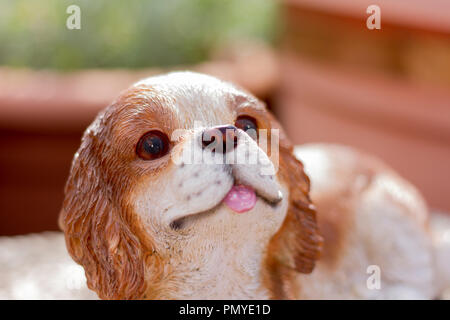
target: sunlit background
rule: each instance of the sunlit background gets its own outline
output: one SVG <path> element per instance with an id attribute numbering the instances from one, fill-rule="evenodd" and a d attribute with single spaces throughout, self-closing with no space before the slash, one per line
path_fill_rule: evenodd
<path id="1" fill-rule="evenodd" d="M 267 0 L 170 0 L 166 1 L 72 0 L 2 0 L 0 7 L 0 235 L 14 235 L 58 229 L 56 221 L 63 195 L 63 189 L 73 155 L 78 146 L 82 132 L 100 109 L 104 107 L 122 90 L 138 79 L 165 71 L 187 69 L 208 73 L 240 84 L 264 100 L 280 120 L 294 143 L 326 142 L 347 144 L 378 156 L 415 184 L 424 194 L 431 209 L 450 212 L 450 5 L 449 1 L 387 0 L 376 1 L 381 9 L 381 30 L 369 30 L 366 25 L 370 1 L 292 0 L 277 1 Z M 81 8 L 81 30 L 70 30 L 66 27 L 67 7 L 74 4 Z"/>

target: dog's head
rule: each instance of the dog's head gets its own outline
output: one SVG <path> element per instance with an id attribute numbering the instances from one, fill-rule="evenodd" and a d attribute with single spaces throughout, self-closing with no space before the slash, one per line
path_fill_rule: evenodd
<path id="1" fill-rule="evenodd" d="M 85 268 L 88 284 L 102 298 L 256 297 L 256 291 L 276 295 L 270 282 L 280 280 L 274 275 L 282 268 L 294 269 L 300 272 L 311 272 L 320 249 L 320 237 L 317 231 L 314 209 L 308 196 L 309 182 L 301 163 L 293 157 L 291 146 L 279 125 L 261 102 L 248 93 L 230 84 L 205 75 L 184 72 L 149 78 L 139 82 L 126 91 L 111 105 L 102 112 L 85 132 L 81 145 L 74 158 L 65 191 L 65 198 L 60 217 L 60 225 L 65 233 L 68 249 L 73 258 Z"/>

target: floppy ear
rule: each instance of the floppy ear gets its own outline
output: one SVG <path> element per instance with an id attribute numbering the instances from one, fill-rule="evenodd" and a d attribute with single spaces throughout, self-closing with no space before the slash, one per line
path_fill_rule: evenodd
<path id="1" fill-rule="evenodd" d="M 131 218 L 126 209 L 119 210 L 123 205 L 110 192 L 113 181 L 107 178 L 108 174 L 105 167 L 113 164 L 105 162 L 105 158 L 99 157 L 97 153 L 105 152 L 104 146 L 100 144 L 97 137 L 90 134 L 88 130 L 83 139 L 82 144 L 73 161 L 71 171 L 65 189 L 65 197 L 59 220 L 60 226 L 64 232 L 68 250 L 74 260 L 84 267 L 87 280 L 88 287 L 96 292 L 103 299 L 127 299 L 140 298 L 145 289 L 143 255 L 143 249 L 139 240 L 129 227 L 132 225 Z"/>
<path id="2" fill-rule="evenodd" d="M 269 245 L 269 262 L 272 268 L 278 265 L 290 268 L 302 273 L 308 273 L 312 272 L 316 261 L 320 256 L 322 245 L 322 238 L 319 233 L 316 217 L 315 207 L 313 205 L 309 196 L 310 182 L 303 169 L 303 164 L 293 156 L 293 148 L 291 144 L 284 134 L 280 126 L 273 116 L 269 115 L 272 129 L 280 129 L 280 144 L 279 148 L 280 164 L 280 173 L 283 180 L 287 182 L 289 186 L 289 206 L 287 214 L 283 223 L 280 229 L 272 238 Z"/>

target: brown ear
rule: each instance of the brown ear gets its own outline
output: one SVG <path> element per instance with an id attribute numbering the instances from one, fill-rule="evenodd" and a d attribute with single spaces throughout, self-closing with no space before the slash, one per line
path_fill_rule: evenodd
<path id="1" fill-rule="evenodd" d="M 322 245 L 322 238 L 319 233 L 316 217 L 315 207 L 313 205 L 309 196 L 310 182 L 303 169 L 303 164 L 293 156 L 293 149 L 291 144 L 285 136 L 276 120 L 271 116 L 272 129 L 280 129 L 280 172 L 282 179 L 288 183 L 289 187 L 289 201 L 290 203 L 286 217 L 280 229 L 273 237 L 269 245 L 269 262 L 272 268 L 278 264 L 282 266 L 290 268 L 302 273 L 308 273 L 312 272 L 316 261 L 320 256 Z"/>
<path id="2" fill-rule="evenodd" d="M 124 181 L 114 181 L 107 178 L 111 174 L 105 171 L 108 165 L 113 166 L 95 152 L 107 152 L 97 136 L 92 134 L 88 130 L 83 139 L 82 144 L 73 161 L 70 175 L 65 188 L 65 197 L 59 220 L 60 225 L 65 234 L 66 244 L 69 252 L 75 261 L 84 267 L 89 288 L 97 292 L 101 299 L 127 299 L 140 298 L 145 289 L 144 276 L 143 249 L 139 240 L 131 229 L 131 215 L 126 214 L 126 210 L 117 210 L 122 207 L 121 199 L 117 199 L 110 193 L 111 185 L 115 183 L 121 185 Z"/>

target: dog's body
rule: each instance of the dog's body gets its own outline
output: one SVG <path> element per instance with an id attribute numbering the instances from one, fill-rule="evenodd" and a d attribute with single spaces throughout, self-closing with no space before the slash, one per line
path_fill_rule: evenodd
<path id="1" fill-rule="evenodd" d="M 96 119 L 86 132 L 73 162 L 60 219 L 70 254 L 85 269 L 89 287 L 97 292 L 101 298 L 194 299 L 343 298 L 430 298 L 434 295 L 432 250 L 427 229 L 427 210 L 418 192 L 389 169 L 371 158 L 334 146 L 312 146 L 298 149 L 294 152 L 306 165 L 307 172 L 312 178 L 312 203 L 309 194 L 309 181 L 279 125 L 260 102 L 245 91 L 211 77 L 192 73 L 174 73 L 141 81 L 126 91 Z M 279 134 L 279 145 L 273 145 L 266 151 L 251 138 L 248 127 L 269 130 L 268 142 Z M 226 151 L 209 149 L 202 139 L 210 129 L 218 129 L 227 141 Z M 212 154 L 221 157 L 259 155 L 256 163 L 205 163 Z M 224 133 L 225 128 L 232 131 L 234 146 L 228 150 L 229 135 Z M 202 155 L 202 161 L 190 163 L 192 153 Z"/>
<path id="2" fill-rule="evenodd" d="M 428 212 L 422 197 L 415 188 L 379 161 L 347 147 L 332 145 L 307 145 L 296 148 L 295 153 L 304 164 L 307 173 L 311 180 L 311 197 L 317 208 L 319 228 L 324 236 L 324 248 L 321 258 L 312 274 L 299 276 L 302 290 L 301 297 L 318 299 L 322 298 L 397 299 L 421 299 L 433 297 L 436 293 L 434 289 L 434 266 L 432 246 L 428 226 Z"/>

